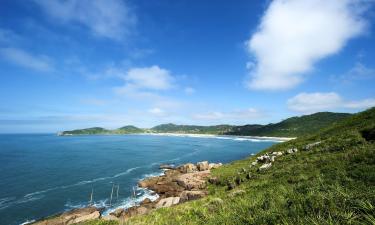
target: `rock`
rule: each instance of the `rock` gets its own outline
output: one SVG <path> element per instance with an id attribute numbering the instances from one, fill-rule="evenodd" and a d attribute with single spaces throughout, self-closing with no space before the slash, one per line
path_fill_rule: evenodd
<path id="1" fill-rule="evenodd" d="M 261 171 L 269 169 L 272 165 L 271 163 L 267 163 L 263 164 L 263 165 L 259 167 L 258 171 Z"/>
<path id="2" fill-rule="evenodd" d="M 241 177 L 237 176 L 235 180 L 236 184 L 239 185 L 241 184 L 243 180 L 242 179 Z"/>
<path id="3" fill-rule="evenodd" d="M 74 224 L 90 220 L 99 219 L 100 217 L 100 213 L 99 211 L 95 211 L 92 213 L 87 215 L 77 216 L 79 217 L 72 219 L 74 220 L 70 220 L 67 224 Z"/>
<path id="4" fill-rule="evenodd" d="M 297 152 L 299 150 L 296 148 L 290 148 L 292 149 L 288 149 L 286 152 L 286 154 L 292 154 Z"/>
<path id="5" fill-rule="evenodd" d="M 156 205 L 155 207 L 158 208 L 166 207 L 170 207 L 170 206 L 178 204 L 180 200 L 180 197 L 170 197 L 168 198 L 164 198 L 160 200 L 159 201 Z"/>
<path id="6" fill-rule="evenodd" d="M 216 177 L 210 177 L 208 181 L 210 182 L 208 183 L 215 184 L 216 185 L 220 183 L 219 179 Z"/>
<path id="7" fill-rule="evenodd" d="M 236 186 L 234 183 L 230 182 L 229 184 L 228 182 L 227 189 L 230 190 L 231 190 L 235 188 Z"/>
<path id="8" fill-rule="evenodd" d="M 198 162 L 197 165 L 198 170 L 201 171 L 209 170 L 210 169 L 209 166 L 208 161 L 204 161 L 202 162 Z"/>
<path id="9" fill-rule="evenodd" d="M 148 198 L 145 198 L 144 200 L 139 203 L 142 205 L 149 204 L 153 202 Z"/>
<path id="10" fill-rule="evenodd" d="M 271 156 L 270 158 L 270 162 L 274 162 L 275 160 L 275 156 Z"/>
<path id="11" fill-rule="evenodd" d="M 145 207 L 141 206 L 137 208 L 137 215 L 143 215 L 147 213 L 148 213 L 149 209 L 148 209 Z"/>
<path id="12" fill-rule="evenodd" d="M 100 217 L 104 220 L 108 221 L 113 220 L 117 221 L 120 219 L 115 216 L 111 215 L 107 215 L 105 216 Z"/>
<path id="13" fill-rule="evenodd" d="M 160 180 L 160 177 L 151 177 L 146 179 L 145 179 L 138 182 L 138 186 L 142 188 L 146 188 L 154 185 Z"/>
<path id="14" fill-rule="evenodd" d="M 125 209 L 121 208 L 119 208 L 110 213 L 110 215 L 117 217 L 118 217 L 122 216 L 125 212 Z"/>
<path id="15" fill-rule="evenodd" d="M 210 171 L 208 170 L 206 171 L 202 171 L 193 173 L 189 173 L 183 174 L 179 176 L 175 179 L 178 185 L 179 185 L 185 189 L 187 190 L 198 189 L 202 189 L 206 187 L 206 180 L 209 176 L 210 175 Z"/>
<path id="16" fill-rule="evenodd" d="M 281 156 L 284 154 L 280 151 L 276 152 L 272 152 L 271 155 L 276 156 Z"/>
<path id="17" fill-rule="evenodd" d="M 231 197 L 234 197 L 242 195 L 246 193 L 244 190 L 235 190 L 233 191 L 228 194 L 230 198 Z"/>
<path id="18" fill-rule="evenodd" d="M 222 163 L 209 163 L 209 169 L 215 169 L 220 167 L 221 165 L 222 167 Z"/>
<path id="19" fill-rule="evenodd" d="M 270 156 L 266 155 L 262 155 L 262 156 L 257 157 L 257 161 L 261 163 L 266 163 L 270 162 L 271 159 Z"/>
<path id="20" fill-rule="evenodd" d="M 36 222 L 32 224 L 39 225 L 68 225 L 72 224 L 100 218 L 100 212 L 97 208 L 93 207 L 87 207 L 85 208 L 75 209 L 64 213 L 60 215 L 47 219 Z"/>
<path id="21" fill-rule="evenodd" d="M 256 161 L 255 161 L 251 163 L 252 166 L 256 166 L 258 162 Z"/>
<path id="22" fill-rule="evenodd" d="M 193 164 L 192 163 L 189 163 L 185 164 L 179 167 L 180 172 L 183 173 L 191 173 L 197 171 L 197 167 Z"/>
<path id="23" fill-rule="evenodd" d="M 165 164 L 161 164 L 159 167 L 159 169 L 174 169 L 175 167 L 173 165 Z"/>
<path id="24" fill-rule="evenodd" d="M 203 197 L 207 195 L 208 193 L 205 191 L 183 191 L 180 196 L 180 201 L 181 203 L 184 202 L 198 199 Z"/>

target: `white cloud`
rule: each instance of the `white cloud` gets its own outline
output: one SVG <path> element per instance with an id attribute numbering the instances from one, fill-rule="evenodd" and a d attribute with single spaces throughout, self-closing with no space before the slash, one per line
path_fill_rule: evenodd
<path id="1" fill-rule="evenodd" d="M 163 69 L 158 66 L 154 65 L 155 66 L 140 68 L 133 68 L 128 71 L 124 78 L 127 83 L 132 85 L 140 89 L 163 90 L 167 90 L 172 88 L 173 86 L 174 79 L 168 70 Z"/>
<path id="2" fill-rule="evenodd" d="M 343 74 L 339 76 L 333 76 L 333 80 L 336 81 L 340 81 L 344 83 L 349 83 L 354 81 L 365 80 L 374 79 L 375 77 L 375 69 L 367 66 L 364 64 L 360 62 L 357 62 L 350 70 Z"/>
<path id="3" fill-rule="evenodd" d="M 34 55 L 21 49 L 15 48 L 0 48 L 0 56 L 1 56 L 6 60 L 17 65 L 32 69 L 39 71 L 46 72 L 51 71 L 53 70 L 53 66 L 51 65 L 51 61 L 47 56 L 39 55 Z"/>
<path id="4" fill-rule="evenodd" d="M 184 90 L 185 93 L 189 95 L 194 94 L 196 90 L 194 88 L 190 87 L 186 87 Z"/>
<path id="5" fill-rule="evenodd" d="M 240 120 L 255 119 L 260 118 L 264 116 L 264 113 L 258 110 L 253 108 L 249 108 L 249 109 L 236 110 L 229 112 L 219 112 L 219 111 L 203 113 L 193 115 L 193 119 L 202 120 L 220 120 L 225 121 Z"/>
<path id="6" fill-rule="evenodd" d="M 247 63 L 248 68 L 250 64 L 250 79 L 247 84 L 251 89 L 275 90 L 288 89 L 293 87 L 302 82 L 304 74 L 312 70 L 315 63 L 324 58 L 339 52 L 349 40 L 363 33 L 366 27 L 366 21 L 362 16 L 367 1 L 360 0 L 273 0 L 263 16 L 258 29 L 247 43 L 248 51 L 255 56 L 254 65 Z"/>
<path id="7" fill-rule="evenodd" d="M 321 93 L 318 92 L 314 93 L 301 93 L 289 99 L 287 103 L 289 109 L 297 112 L 306 113 L 312 113 L 321 111 L 332 110 L 340 108 L 355 109 L 365 109 L 370 107 L 375 106 L 375 98 L 366 99 L 362 100 L 354 101 L 348 101 L 344 100 L 341 96 L 334 92 Z"/>
<path id="8" fill-rule="evenodd" d="M 175 80 L 168 70 L 166 70 L 154 65 L 150 67 L 136 68 L 132 68 L 124 73 L 117 69 L 112 70 L 114 75 L 115 74 L 123 79 L 126 83 L 121 87 L 114 88 L 116 93 L 125 95 L 129 96 L 148 97 L 158 97 L 157 91 L 163 91 L 168 90 L 174 87 L 174 82 Z"/>
<path id="9" fill-rule="evenodd" d="M 57 0 L 34 0 L 35 3 L 40 6 L 47 15 L 58 20 L 60 22 L 65 23 L 69 23 L 71 22 L 86 26 L 96 35 L 117 40 L 120 40 L 130 33 L 130 31 L 136 22 L 136 17 L 125 1 L 119 0 L 67 0 L 63 1 Z"/>

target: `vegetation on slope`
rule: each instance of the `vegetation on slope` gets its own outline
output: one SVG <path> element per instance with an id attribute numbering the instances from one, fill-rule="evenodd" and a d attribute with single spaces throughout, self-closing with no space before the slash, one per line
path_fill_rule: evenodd
<path id="1" fill-rule="evenodd" d="M 275 145 L 257 155 L 231 163 L 213 171 L 213 175 L 218 177 L 219 184 L 209 186 L 210 193 L 207 198 L 181 204 L 174 207 L 159 209 L 147 215 L 134 217 L 126 223 L 131 224 L 291 224 L 375 224 L 375 140 L 374 136 L 375 128 L 375 108 L 355 115 L 320 131 L 294 140 Z M 278 157 L 268 170 L 261 172 L 256 171 L 258 166 L 249 167 L 256 157 L 266 152 L 283 151 L 291 148 L 299 148 L 297 153 Z M 236 180 L 243 181 L 232 190 L 228 191 L 228 183 L 232 183 Z M 105 221 L 96 220 L 87 224 L 111 224 Z M 308 150 L 304 150 L 307 144 L 321 142 Z M 248 173 L 252 174 L 250 180 L 246 177 Z"/>
<path id="2" fill-rule="evenodd" d="M 325 127 L 350 116 L 352 114 L 342 113 L 323 112 L 299 117 L 294 117 L 287 119 L 275 124 L 261 125 L 256 124 L 240 126 L 226 125 L 207 126 L 185 125 L 178 125 L 170 123 L 156 126 L 148 130 L 142 129 L 132 126 L 127 126 L 114 130 L 107 130 L 103 128 L 95 128 L 97 132 L 91 133 L 93 128 L 70 131 L 65 131 L 61 134 L 66 135 L 89 134 L 119 134 L 142 133 L 146 132 L 155 133 L 179 133 L 202 134 L 234 135 L 247 136 L 265 136 L 288 137 L 297 137 L 315 132 L 324 127 Z"/>
<path id="3" fill-rule="evenodd" d="M 313 133 L 319 130 L 324 127 L 331 125 L 334 123 L 350 116 L 352 114 L 342 113 L 320 112 L 314 114 L 297 117 L 292 117 L 282 121 L 278 123 L 265 125 L 266 126 L 255 127 L 252 125 L 239 126 L 232 129 L 234 130 L 226 134 L 238 135 L 261 136 L 277 136 L 296 137 L 304 135 Z"/>
<path id="4" fill-rule="evenodd" d="M 224 125 L 206 126 L 186 125 L 178 125 L 170 123 L 166 124 L 163 124 L 156 126 L 152 128 L 151 129 L 152 132 L 161 133 L 181 133 L 200 134 L 225 134 L 231 131 L 234 126 L 230 125 Z"/>

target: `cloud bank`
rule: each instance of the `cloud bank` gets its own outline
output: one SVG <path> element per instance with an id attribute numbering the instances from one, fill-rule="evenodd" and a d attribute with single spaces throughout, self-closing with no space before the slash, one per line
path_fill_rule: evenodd
<path id="1" fill-rule="evenodd" d="M 271 90 L 278 90 L 289 89 L 301 83 L 305 74 L 313 69 L 315 63 L 324 58 L 339 52 L 349 40 L 364 33 L 367 23 L 363 15 L 365 11 L 368 1 L 360 0 L 273 0 L 266 11 L 257 30 L 248 41 L 246 45 L 248 52 L 254 56 L 254 61 L 247 66 L 250 71 L 250 78 L 247 82 L 247 86 L 252 89 Z"/>
<path id="2" fill-rule="evenodd" d="M 289 99 L 287 102 L 288 107 L 290 110 L 302 113 L 311 113 L 328 110 L 332 110 L 340 108 L 353 109 L 361 109 L 361 110 L 375 106 L 375 98 L 372 98 L 355 101 L 349 101 L 345 100 L 338 94 L 334 92 L 329 92 L 323 93 L 318 92 L 314 93 L 301 93 Z"/>
<path id="3" fill-rule="evenodd" d="M 53 65 L 52 67 L 51 61 L 47 56 L 39 55 L 34 55 L 28 52 L 21 49 L 8 47 L 10 48 L 0 48 L 0 56 L 1 56 L 6 60 L 14 64 L 24 67 L 43 72 L 48 72 L 53 70 Z"/>
<path id="4" fill-rule="evenodd" d="M 67 0 L 63 1 L 57 0 L 33 0 L 50 18 L 56 19 L 58 22 L 67 23 L 77 23 L 90 29 L 95 35 L 117 40 L 121 40 L 128 35 L 130 31 L 136 22 L 136 17 L 125 1 L 119 0 Z"/>

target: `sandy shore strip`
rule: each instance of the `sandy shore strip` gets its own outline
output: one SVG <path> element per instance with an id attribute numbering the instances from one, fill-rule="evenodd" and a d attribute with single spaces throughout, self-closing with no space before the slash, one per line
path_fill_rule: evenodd
<path id="1" fill-rule="evenodd" d="M 205 134 L 199 134 L 179 133 L 140 133 L 136 135 L 146 135 L 165 136 L 169 136 L 188 137 L 209 138 L 214 138 L 233 139 L 241 139 L 256 140 L 273 141 L 282 142 L 292 140 L 296 138 L 297 137 L 278 137 L 258 136 L 243 136 L 229 135 L 225 135 Z"/>

